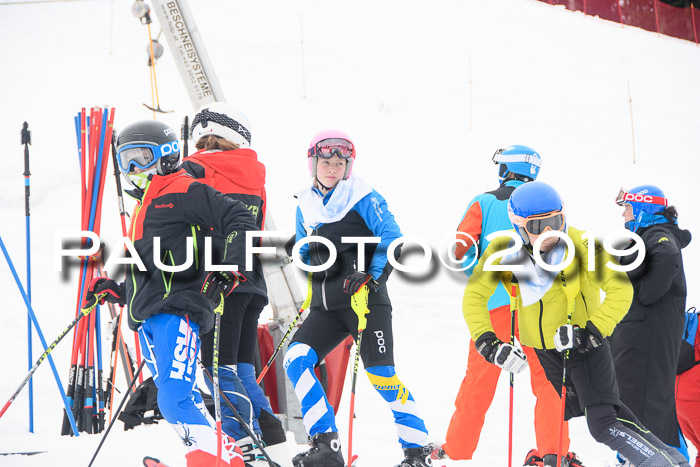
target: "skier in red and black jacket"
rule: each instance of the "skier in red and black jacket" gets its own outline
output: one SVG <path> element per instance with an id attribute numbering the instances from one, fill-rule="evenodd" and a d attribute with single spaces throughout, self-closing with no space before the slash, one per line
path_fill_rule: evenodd
<path id="1" fill-rule="evenodd" d="M 286 433 L 280 421 L 274 415 L 270 404 L 260 386 L 256 383 L 255 364 L 258 319 L 268 300 L 266 284 L 261 263 L 257 255 L 252 255 L 253 269 L 244 273 L 248 281 L 241 283 L 226 301 L 222 319 L 221 344 L 219 352 L 220 373 L 220 383 L 240 414 L 263 440 L 269 457 L 282 467 L 291 467 L 291 460 L 286 443 Z M 196 114 L 191 125 L 191 137 L 198 151 L 185 159 L 181 167 L 195 178 L 202 179 L 229 198 L 242 202 L 255 218 L 258 230 L 264 230 L 266 208 L 265 167 L 258 159 L 255 151 L 250 149 L 251 137 L 249 120 L 234 106 L 221 102 L 215 102 L 203 106 Z M 228 407 L 224 406 L 222 410 L 224 430 L 238 442 L 244 452 L 255 455 L 252 444 L 257 444 L 246 433 Z M 202 335 L 202 360 L 207 367 L 211 367 L 213 334 L 210 332 Z M 254 243 L 259 246 L 259 239 Z"/>
<path id="2" fill-rule="evenodd" d="M 187 467 L 202 467 L 215 464 L 217 457 L 217 437 L 213 419 L 203 414 L 204 401 L 196 386 L 196 360 L 200 345 L 199 333 L 209 331 L 214 325 L 214 307 L 244 279 L 242 273 L 245 263 L 245 232 L 257 230 L 254 219 L 243 203 L 229 199 L 205 183 L 196 180 L 184 171 L 176 172 L 180 159 L 179 145 L 174 130 L 158 122 L 144 121 L 127 126 L 118 136 L 117 148 L 120 171 L 135 189 L 127 192 L 139 200 L 131 218 L 130 238 L 136 253 L 127 269 L 127 280 L 120 284 L 111 279 L 97 278 L 89 285 L 90 299 L 129 304 L 129 327 L 139 333 L 142 352 L 158 388 L 158 406 L 165 419 L 170 422 L 189 450 L 187 457 Z M 222 465 L 233 467 L 244 467 L 242 452 L 227 436 L 223 436 Z M 221 243 L 209 257 L 213 265 L 226 265 L 231 270 L 221 272 L 205 270 L 206 263 L 204 233 L 215 231 Z"/>

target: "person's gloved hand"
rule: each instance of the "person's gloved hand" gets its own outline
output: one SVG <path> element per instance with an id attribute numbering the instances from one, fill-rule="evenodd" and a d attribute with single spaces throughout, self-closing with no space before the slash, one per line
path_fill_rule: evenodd
<path id="1" fill-rule="evenodd" d="M 230 271 L 213 271 L 208 273 L 201 288 L 201 293 L 214 302 L 218 302 L 220 294 L 224 294 L 225 297 L 229 296 L 234 289 L 238 286 L 240 282 L 244 282 L 246 280 L 242 273 Z"/>
<path id="2" fill-rule="evenodd" d="M 560 352 L 576 349 L 583 353 L 602 345 L 603 338 L 597 328 L 589 321 L 584 329 L 574 325 L 569 324 L 560 326 L 556 331 L 554 337 L 555 348 Z"/>
<path id="3" fill-rule="evenodd" d="M 526 356 L 521 349 L 498 339 L 493 332 L 486 332 L 480 336 L 475 344 L 477 350 L 489 363 L 493 363 L 501 368 L 510 372 L 516 374 L 525 369 L 528 365 Z"/>
<path id="4" fill-rule="evenodd" d="M 346 276 L 343 282 L 343 292 L 349 295 L 355 294 L 362 286 L 367 285 L 371 291 L 378 291 L 379 285 L 374 279 L 372 275 L 359 271 Z"/>
<path id="5" fill-rule="evenodd" d="M 120 284 L 113 280 L 105 277 L 98 277 L 91 280 L 86 296 L 86 303 L 96 299 L 96 296 L 99 296 L 99 304 L 104 304 L 106 302 L 125 305 L 125 298 L 123 288 L 123 284 Z"/>

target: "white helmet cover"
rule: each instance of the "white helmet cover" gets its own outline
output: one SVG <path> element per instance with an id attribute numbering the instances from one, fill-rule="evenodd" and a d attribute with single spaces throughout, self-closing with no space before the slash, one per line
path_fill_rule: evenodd
<path id="1" fill-rule="evenodd" d="M 242 148 L 249 148 L 251 143 L 250 123 L 243 113 L 235 107 L 223 102 L 215 102 L 205 105 L 198 110 L 191 124 L 190 138 L 197 143 L 199 139 L 208 135 L 215 135 L 237 144 Z"/>

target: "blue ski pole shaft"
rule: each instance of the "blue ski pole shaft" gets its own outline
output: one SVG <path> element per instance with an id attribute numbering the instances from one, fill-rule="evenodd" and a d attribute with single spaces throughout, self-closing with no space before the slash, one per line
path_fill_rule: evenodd
<path id="1" fill-rule="evenodd" d="M 71 411 L 70 405 L 62 386 L 59 376 L 52 358 L 48 352 L 50 352 L 30 302 L 18 276 L 1 236 L 0 237 L 0 247 L 5 257 L 22 296 L 24 300 L 35 328 L 46 353 L 56 381 L 67 412 Z M 69 420 L 75 436 L 78 436 L 78 430 L 75 420 L 71 414 L 69 414 Z M 57 344 L 56 341 L 52 346 Z"/>
<path id="2" fill-rule="evenodd" d="M 29 205 L 30 188 L 29 151 L 28 147 L 31 142 L 31 134 L 28 128 L 28 123 L 24 121 L 21 133 L 21 142 L 24 146 L 24 160 L 25 194 L 26 241 L 26 259 L 27 277 L 26 284 L 29 301 L 31 302 L 31 265 L 30 242 L 30 203 Z M 28 363 L 28 369 L 31 369 L 33 353 L 32 348 L 32 325 L 31 318 L 28 312 L 27 321 Z M 34 433 L 33 400 L 33 382 L 30 380 L 28 389 L 29 395 L 29 431 Z"/>

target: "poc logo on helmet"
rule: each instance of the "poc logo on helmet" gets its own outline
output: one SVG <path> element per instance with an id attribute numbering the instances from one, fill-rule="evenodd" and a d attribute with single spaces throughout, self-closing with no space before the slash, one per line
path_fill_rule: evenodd
<path id="1" fill-rule="evenodd" d="M 648 192 L 646 190 L 638 194 L 632 193 L 625 193 L 624 197 L 624 201 L 650 203 L 654 202 L 653 201 L 654 196 L 643 194 Z"/>
<path id="2" fill-rule="evenodd" d="M 161 151 L 163 156 L 167 156 L 174 153 L 179 153 L 180 149 L 178 141 L 172 141 L 174 142 L 166 143 L 160 146 Z"/>
<path id="3" fill-rule="evenodd" d="M 171 134 L 174 134 L 174 130 L 170 128 L 167 128 L 163 130 L 165 136 L 167 136 Z"/>

